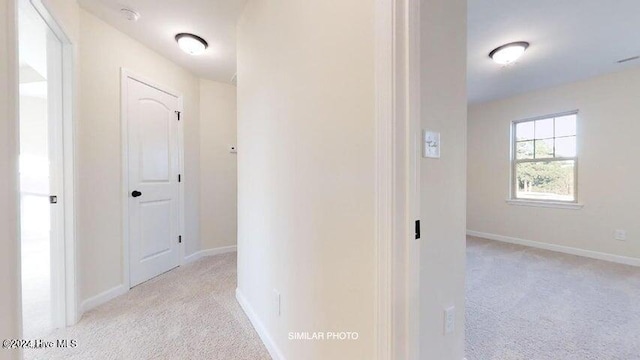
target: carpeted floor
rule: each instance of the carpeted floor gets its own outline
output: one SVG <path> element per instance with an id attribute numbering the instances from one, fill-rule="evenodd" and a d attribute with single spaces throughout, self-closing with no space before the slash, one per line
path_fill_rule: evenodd
<path id="1" fill-rule="evenodd" d="M 471 237 L 467 241 L 466 326 L 467 360 L 640 360 L 640 268 L 627 266 Z"/>
<path id="2" fill-rule="evenodd" d="M 77 339 L 78 347 L 70 349 L 25 350 L 25 359 L 76 359 L 80 360 L 121 359 L 157 359 L 170 360 L 174 359 L 241 360 L 272 359 L 235 299 L 236 279 L 236 253 L 231 253 L 202 259 L 169 272 L 133 288 L 130 292 L 85 314 L 76 326 L 56 331 L 46 339 Z"/>

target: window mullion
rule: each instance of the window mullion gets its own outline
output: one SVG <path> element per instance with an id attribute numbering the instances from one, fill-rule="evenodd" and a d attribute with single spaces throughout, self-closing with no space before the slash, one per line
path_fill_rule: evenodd
<path id="1" fill-rule="evenodd" d="M 536 159 L 536 147 L 537 139 L 536 141 L 537 136 L 537 132 L 536 127 L 537 129 L 537 125 L 536 121 L 533 121 L 534 126 L 533 143 L 533 159 Z"/>
<path id="2" fill-rule="evenodd" d="M 553 121 L 553 156 L 555 159 L 556 155 L 556 143 L 555 141 L 556 137 L 556 131 L 555 133 L 556 127 L 556 119 L 554 116 Z"/>
<path id="3" fill-rule="evenodd" d="M 517 164 L 522 163 L 535 163 L 540 162 L 538 163 L 551 162 L 572 161 L 576 161 L 578 157 L 562 157 L 558 158 L 552 158 L 532 159 L 516 159 L 513 161 Z"/>

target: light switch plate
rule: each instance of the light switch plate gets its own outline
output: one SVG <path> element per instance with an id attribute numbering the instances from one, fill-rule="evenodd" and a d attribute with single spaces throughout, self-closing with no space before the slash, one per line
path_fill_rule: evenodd
<path id="1" fill-rule="evenodd" d="M 440 146 L 441 148 L 440 133 L 438 132 L 428 131 L 424 131 L 423 157 L 428 158 L 440 158 Z"/>

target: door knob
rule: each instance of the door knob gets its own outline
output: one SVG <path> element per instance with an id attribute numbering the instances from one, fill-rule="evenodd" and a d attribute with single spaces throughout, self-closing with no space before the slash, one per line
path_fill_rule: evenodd
<path id="1" fill-rule="evenodd" d="M 142 192 L 135 190 L 131 193 L 132 197 L 136 198 L 134 197 L 138 197 L 142 195 Z"/>

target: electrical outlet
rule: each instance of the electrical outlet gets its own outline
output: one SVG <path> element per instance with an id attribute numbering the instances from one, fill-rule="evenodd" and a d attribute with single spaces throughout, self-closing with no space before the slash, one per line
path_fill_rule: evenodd
<path id="1" fill-rule="evenodd" d="M 444 312 L 444 333 L 447 334 L 453 333 L 455 330 L 455 306 L 451 306 L 451 307 L 445 309 Z"/>
<path id="2" fill-rule="evenodd" d="M 626 241 L 627 237 L 627 234 L 625 230 L 616 230 L 614 236 L 615 239 L 619 241 Z"/>
<path id="3" fill-rule="evenodd" d="M 281 314 L 281 296 L 279 292 L 275 289 L 273 290 L 274 300 L 274 311 L 277 317 L 279 317 Z"/>

